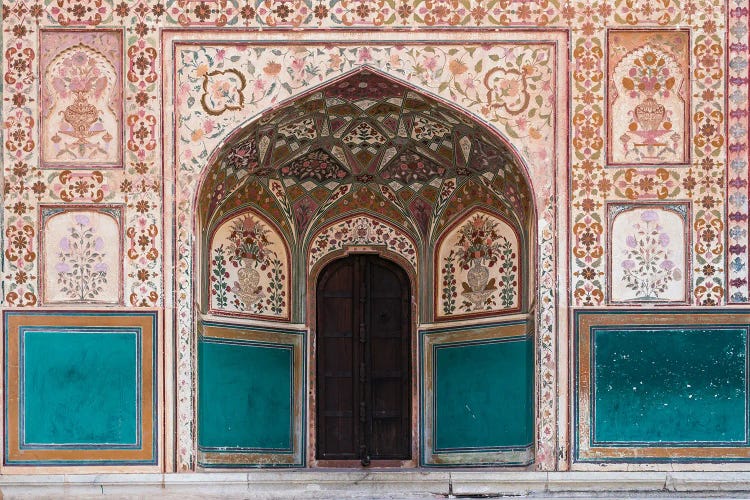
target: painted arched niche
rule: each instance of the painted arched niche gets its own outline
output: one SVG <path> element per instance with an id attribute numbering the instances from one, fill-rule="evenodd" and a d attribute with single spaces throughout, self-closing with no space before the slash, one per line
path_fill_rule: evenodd
<path id="1" fill-rule="evenodd" d="M 516 312 L 521 308 L 521 283 L 520 242 L 517 230 L 502 218 L 486 210 L 472 210 L 447 229 L 439 239 L 435 256 L 435 271 L 437 287 L 435 298 L 435 320 L 444 320 Z"/>
<path id="2" fill-rule="evenodd" d="M 277 320 L 289 320 L 289 253 L 283 237 L 276 227 L 255 211 L 249 210 L 222 220 L 211 235 L 208 255 L 209 263 L 209 312 L 224 315 L 245 316 Z"/>
<path id="3" fill-rule="evenodd" d="M 116 90 L 117 72 L 112 62 L 101 52 L 85 44 L 78 44 L 59 53 L 48 67 L 43 79 L 45 83 L 43 107 L 44 118 L 43 125 L 42 158 L 45 163 L 56 164 L 110 164 L 118 162 L 120 156 L 119 143 L 117 139 L 120 101 Z"/>

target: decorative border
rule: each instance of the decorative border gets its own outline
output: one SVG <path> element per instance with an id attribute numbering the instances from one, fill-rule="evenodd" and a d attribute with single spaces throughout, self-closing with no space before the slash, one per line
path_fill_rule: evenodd
<path id="1" fill-rule="evenodd" d="M 157 346 L 158 312 L 126 312 L 6 311 L 2 312 L 5 332 L 4 353 L 4 421 L 5 427 L 4 466 L 127 465 L 156 465 L 158 460 L 158 352 Z M 139 425 L 137 442 L 133 445 L 100 444 L 96 445 L 55 445 L 49 446 L 29 445 L 23 441 L 22 402 L 22 385 L 23 333 L 30 331 L 40 331 L 46 329 L 80 331 L 105 334 L 109 331 L 133 333 L 139 336 L 140 356 L 136 363 L 140 398 L 137 409 Z"/>
<path id="2" fill-rule="evenodd" d="M 305 465 L 305 452 L 306 390 L 306 331 L 274 329 L 255 326 L 223 323 L 212 321 L 200 321 L 198 328 L 200 333 L 199 340 L 217 343 L 229 343 L 235 345 L 273 347 L 291 350 L 293 354 L 292 361 L 292 388 L 290 393 L 292 413 L 292 447 L 288 449 L 244 448 L 232 448 L 198 447 L 197 465 L 204 468 L 283 467 L 299 467 Z M 198 408 L 196 404 L 196 422 Z"/>
<path id="3" fill-rule="evenodd" d="M 125 270 L 125 260 L 122 253 L 124 247 L 123 228 L 125 204 L 38 204 L 39 248 L 39 274 L 38 278 L 39 288 L 39 305 L 48 305 L 83 304 L 87 307 L 96 306 L 100 304 L 104 306 L 122 305 L 124 301 L 123 286 L 123 278 Z M 65 302 L 58 301 L 45 303 L 45 278 L 46 266 L 45 239 L 46 233 L 43 229 L 46 221 L 60 214 L 70 212 L 85 212 L 83 211 L 98 212 L 108 216 L 115 220 L 118 228 L 119 237 L 117 250 L 120 263 L 117 279 L 118 283 L 118 302 L 77 302 L 73 301 Z"/>
<path id="4" fill-rule="evenodd" d="M 593 423 L 592 343 L 591 337 L 594 330 L 610 327 L 622 327 L 660 329 L 668 327 L 689 327 L 702 326 L 707 328 L 731 326 L 746 329 L 750 342 L 750 310 L 742 309 L 721 311 L 701 309 L 645 312 L 641 309 L 597 310 L 575 309 L 572 316 L 574 332 L 574 387 L 576 394 L 574 405 L 574 425 L 573 460 L 578 463 L 645 463 L 678 462 L 689 463 L 718 461 L 733 462 L 750 462 L 750 446 L 710 443 L 705 446 L 696 446 L 693 442 L 661 444 L 634 443 L 628 447 L 626 443 L 598 446 L 591 442 Z M 747 396 L 750 397 L 750 375 L 746 374 Z M 746 430 L 749 424 L 750 408 L 746 408 Z M 746 351 L 746 366 L 749 361 Z M 746 444 L 750 445 L 750 436 Z"/>
<path id="5" fill-rule="evenodd" d="M 42 47 L 43 39 L 46 33 L 97 33 L 114 33 L 118 35 L 119 51 L 119 77 L 114 86 L 115 92 L 119 92 L 120 107 L 118 120 L 119 134 L 113 139 L 119 141 L 119 152 L 118 159 L 110 163 L 95 162 L 91 163 L 73 163 L 61 161 L 49 161 L 42 158 L 43 148 L 39 147 L 39 154 L 40 162 L 38 167 L 42 170 L 51 170 L 65 168 L 80 170 L 90 170 L 101 169 L 112 170 L 123 169 L 125 154 L 125 126 L 126 106 L 124 89 L 125 85 L 124 80 L 126 72 L 125 50 L 125 28 L 83 29 L 77 29 L 54 27 L 48 27 L 39 30 L 38 39 L 38 47 Z M 39 112 L 40 124 L 38 128 L 37 144 L 41 145 L 46 128 L 46 121 L 42 115 L 41 105 L 44 83 L 44 75 L 41 74 L 44 69 L 40 60 L 38 67 L 39 84 L 37 90 L 38 101 L 40 105 Z"/>
<path id="6" fill-rule="evenodd" d="M 693 274 L 691 265 L 692 259 L 692 203 L 688 201 L 676 201 L 674 202 L 607 202 L 605 208 L 607 220 L 607 237 L 606 248 L 608 249 L 606 257 L 606 274 L 607 278 L 606 299 L 606 304 L 654 304 L 689 305 L 691 301 L 692 279 Z M 612 229 L 616 216 L 628 211 L 648 207 L 655 207 L 673 212 L 682 218 L 684 222 L 684 260 L 683 264 L 685 285 L 684 296 L 682 300 L 623 300 L 617 301 L 612 299 L 612 240 L 613 234 Z"/>
<path id="7" fill-rule="evenodd" d="M 725 203 L 727 220 L 726 227 L 726 267 L 727 303 L 747 303 L 750 299 L 750 284 L 748 279 L 749 247 L 748 235 L 750 214 L 748 208 L 749 183 L 750 177 L 748 170 L 750 159 L 750 108 L 748 88 L 750 84 L 750 30 L 748 26 L 750 22 L 750 3 L 746 0 L 727 0 L 726 44 L 727 48 L 726 55 L 727 78 L 726 101 L 727 162 Z"/>
<path id="8" fill-rule="evenodd" d="M 498 447 L 447 449 L 438 449 L 434 447 L 436 430 L 435 419 L 435 358 L 438 349 L 455 346 L 524 341 L 533 342 L 533 330 L 529 332 L 529 326 L 534 326 L 529 320 L 513 320 L 504 322 L 476 325 L 457 326 L 420 331 L 420 405 L 422 409 L 421 424 L 421 446 L 420 461 L 423 466 L 430 467 L 447 466 L 451 467 L 467 465 L 476 466 L 528 466 L 534 462 L 534 442 L 524 447 Z M 531 414 L 536 415 L 536 408 Z M 536 370 L 533 369 L 536 381 Z"/>

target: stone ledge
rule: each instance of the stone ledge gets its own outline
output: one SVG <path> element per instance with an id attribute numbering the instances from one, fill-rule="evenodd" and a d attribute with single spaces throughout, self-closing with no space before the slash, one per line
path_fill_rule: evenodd
<path id="1" fill-rule="evenodd" d="M 0 498 L 34 497 L 39 498 L 89 498 L 114 495 L 120 498 L 160 496 L 170 498 L 251 497 L 255 499 L 295 498 L 304 499 L 346 498 L 427 498 L 484 496 L 580 497 L 587 494 L 626 494 L 630 497 L 649 498 L 660 497 L 683 498 L 702 494 L 713 497 L 734 495 L 750 492 L 750 472 L 538 472 L 475 470 L 449 471 L 419 469 L 396 471 L 374 470 L 370 471 L 350 470 L 272 470 L 240 472 L 216 472 L 173 474 L 96 474 L 0 475 Z"/>

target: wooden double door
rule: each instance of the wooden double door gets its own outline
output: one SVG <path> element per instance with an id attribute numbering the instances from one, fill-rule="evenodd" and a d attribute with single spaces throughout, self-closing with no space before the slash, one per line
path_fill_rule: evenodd
<path id="1" fill-rule="evenodd" d="M 411 456 L 411 313 L 409 280 L 403 269 L 391 262 L 374 255 L 355 255 L 332 262 L 321 274 L 317 285 L 316 382 L 316 459 L 321 460 L 359 460 L 364 466 L 375 460 L 409 460 Z"/>

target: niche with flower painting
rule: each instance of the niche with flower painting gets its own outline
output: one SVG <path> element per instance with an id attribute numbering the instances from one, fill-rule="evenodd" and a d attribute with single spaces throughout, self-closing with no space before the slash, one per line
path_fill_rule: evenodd
<path id="1" fill-rule="evenodd" d="M 42 268 L 40 274 L 41 300 L 43 304 L 122 304 L 122 238 L 121 233 L 123 209 L 121 205 L 40 205 L 40 243 L 42 251 Z"/>
<path id="2" fill-rule="evenodd" d="M 688 303 L 687 293 L 689 280 L 688 255 L 689 204 L 685 203 L 653 204 L 613 204 L 608 204 L 608 212 L 610 248 L 608 267 L 610 276 L 608 280 L 609 303 L 655 302 Z"/>
<path id="3" fill-rule="evenodd" d="M 209 271 L 210 311 L 218 314 L 246 316 L 278 320 L 289 320 L 289 253 L 285 242 L 278 229 L 261 215 L 252 211 L 246 211 L 238 215 L 232 216 L 220 222 L 211 237 L 209 250 L 210 266 Z"/>
<path id="4" fill-rule="evenodd" d="M 521 307 L 520 285 L 521 279 L 520 247 L 518 233 L 515 228 L 499 216 L 484 210 L 476 210 L 461 218 L 445 232 L 438 242 L 435 263 L 437 287 L 435 316 L 437 320 L 457 319 L 464 317 L 483 316 L 503 312 L 518 312 Z"/>

